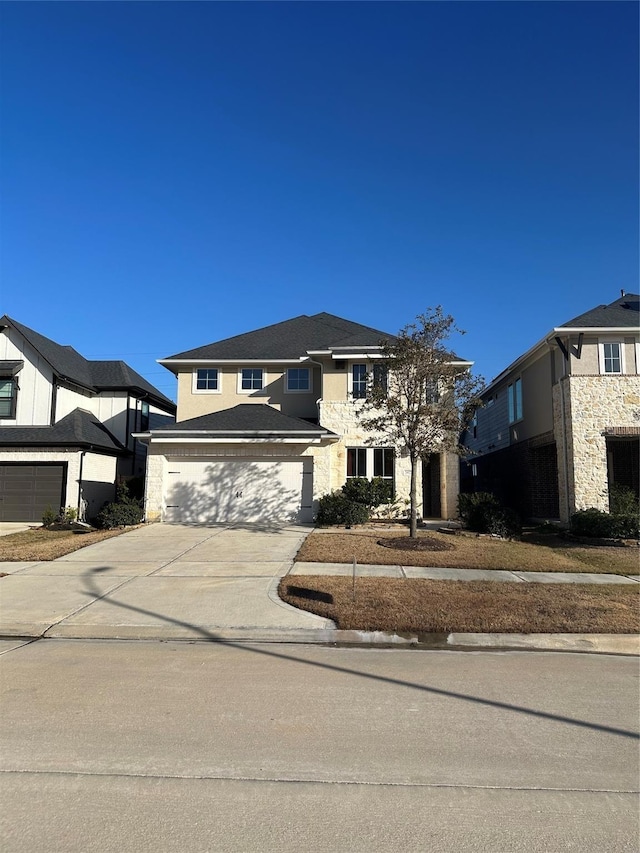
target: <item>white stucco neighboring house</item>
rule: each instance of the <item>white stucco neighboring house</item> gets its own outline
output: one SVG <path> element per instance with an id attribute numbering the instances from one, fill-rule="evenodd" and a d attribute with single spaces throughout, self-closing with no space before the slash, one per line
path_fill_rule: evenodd
<path id="1" fill-rule="evenodd" d="M 159 360 L 176 375 L 178 383 L 177 423 L 136 435 L 148 444 L 146 495 L 146 518 L 180 522 L 252 521 L 264 519 L 312 522 L 321 496 L 342 486 L 349 477 L 381 477 L 391 482 L 400 501 L 409 497 L 410 460 L 363 430 L 357 417 L 376 366 L 381 364 L 383 342 L 393 335 L 326 313 L 301 316 Z M 426 461 L 420 486 L 423 516 L 445 517 L 455 515 L 459 469 L 456 455 L 443 452 Z"/>
<path id="2" fill-rule="evenodd" d="M 104 502 L 113 499 L 116 478 L 144 474 L 146 447 L 132 436 L 136 430 L 174 422 L 176 405 L 124 362 L 87 360 L 70 346 L 63 346 L 5 315 L 0 318 L 0 521 L 40 522 L 45 508 L 73 507 L 90 518 L 98 512 Z"/>

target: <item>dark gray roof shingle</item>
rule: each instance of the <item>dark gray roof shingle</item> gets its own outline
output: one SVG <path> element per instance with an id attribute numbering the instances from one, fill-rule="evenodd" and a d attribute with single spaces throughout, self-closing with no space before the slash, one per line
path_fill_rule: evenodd
<path id="1" fill-rule="evenodd" d="M 623 328 L 627 327 L 631 329 L 636 328 L 640 325 L 640 297 L 636 294 L 625 294 L 608 305 L 600 305 L 562 324 L 561 328 L 596 328 L 600 327 Z"/>
<path id="2" fill-rule="evenodd" d="M 219 434 L 232 433 L 248 433 L 295 434 L 318 437 L 335 435 L 333 433 L 319 425 L 287 415 L 269 405 L 256 403 L 254 404 L 241 404 L 229 409 L 219 411 L 154 429 L 153 434 L 180 432 L 184 433 L 205 431 Z"/>
<path id="3" fill-rule="evenodd" d="M 27 341 L 49 364 L 57 376 L 92 391 L 113 390 L 139 391 L 148 394 L 161 404 L 167 404 L 175 411 L 175 404 L 123 361 L 91 361 L 86 359 L 70 346 L 58 344 L 37 332 L 5 315 L 0 320 L 0 326 L 13 326 Z"/>
<path id="4" fill-rule="evenodd" d="M 125 452 L 125 448 L 93 414 L 83 409 L 77 408 L 52 426 L 18 426 L 0 427 L 0 446 L 38 446 L 94 448 L 98 450 L 116 452 Z"/>
<path id="5" fill-rule="evenodd" d="M 194 359 L 285 360 L 303 358 L 308 351 L 325 350 L 331 347 L 378 346 L 382 341 L 393 339 L 393 335 L 326 313 L 320 313 L 312 316 L 302 315 L 288 320 L 216 342 L 171 356 L 165 360 L 180 359 Z"/>

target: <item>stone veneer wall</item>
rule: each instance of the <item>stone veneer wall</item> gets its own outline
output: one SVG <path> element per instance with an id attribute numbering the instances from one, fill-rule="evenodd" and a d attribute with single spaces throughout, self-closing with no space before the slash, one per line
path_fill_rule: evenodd
<path id="1" fill-rule="evenodd" d="M 342 441 L 329 447 L 329 483 L 323 483 L 323 488 L 318 490 L 320 495 L 341 488 L 346 480 L 346 451 L 348 447 L 373 446 L 369 443 L 374 434 L 364 430 L 359 422 L 358 415 L 360 408 L 357 403 L 349 401 L 328 401 L 320 400 L 319 405 L 319 420 L 322 426 L 342 436 Z M 395 459 L 395 477 L 396 497 L 402 502 L 409 499 L 411 466 L 407 455 Z M 422 490 L 421 473 L 419 468 L 417 493 L 419 513 L 421 514 L 422 500 Z M 388 446 L 388 441 L 381 440 L 379 446 Z"/>
<path id="2" fill-rule="evenodd" d="M 561 520 L 567 523 L 572 512 L 592 506 L 605 511 L 609 509 L 606 435 L 612 428 L 629 427 L 638 428 L 640 424 L 640 376 L 570 376 L 564 378 L 553 387 L 554 432 L 557 444 L 560 511 Z"/>

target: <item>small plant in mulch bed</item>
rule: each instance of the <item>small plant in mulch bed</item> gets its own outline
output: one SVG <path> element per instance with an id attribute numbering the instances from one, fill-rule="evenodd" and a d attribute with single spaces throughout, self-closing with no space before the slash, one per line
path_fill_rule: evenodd
<path id="1" fill-rule="evenodd" d="M 70 531 L 80 533 L 89 532 L 92 528 L 88 525 L 77 521 L 77 510 L 73 507 L 61 507 L 57 515 L 49 505 L 44 511 L 42 517 L 42 527 L 37 529 L 57 532 L 64 531 Z"/>
<path id="2" fill-rule="evenodd" d="M 447 542 L 443 542 L 432 537 L 424 536 L 420 536 L 417 538 L 412 538 L 407 535 L 402 537 L 391 537 L 377 540 L 377 544 L 387 548 L 402 550 L 421 551 L 444 551 L 451 550 L 455 547 Z"/>

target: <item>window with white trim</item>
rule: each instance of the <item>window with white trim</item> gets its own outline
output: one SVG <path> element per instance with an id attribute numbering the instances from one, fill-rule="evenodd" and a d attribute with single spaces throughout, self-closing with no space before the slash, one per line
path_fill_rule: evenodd
<path id="1" fill-rule="evenodd" d="M 599 341 L 600 373 L 603 374 L 619 375 L 624 372 L 623 357 L 623 344 L 619 341 Z"/>
<path id="2" fill-rule="evenodd" d="M 219 372 L 218 368 L 199 368 L 195 370 L 194 385 L 194 390 L 199 391 L 220 391 Z"/>
<path id="3" fill-rule="evenodd" d="M 346 475 L 347 479 L 356 478 L 380 478 L 389 482 L 393 490 L 394 486 L 395 464 L 395 453 L 393 448 L 347 448 L 347 468 Z"/>
<path id="4" fill-rule="evenodd" d="M 17 380 L 13 377 L 0 377 L 0 418 L 7 419 L 16 419 L 17 398 L 18 386 Z"/>
<path id="5" fill-rule="evenodd" d="M 367 395 L 367 364 L 353 363 L 351 372 L 352 384 L 351 392 L 354 399 L 365 399 Z"/>
<path id="6" fill-rule="evenodd" d="M 508 405 L 509 423 L 514 423 L 514 422 L 522 419 L 523 415 L 522 379 L 518 378 L 513 383 L 508 385 Z"/>
<path id="7" fill-rule="evenodd" d="M 245 391 L 260 390 L 263 388 L 264 378 L 264 372 L 262 368 L 242 368 L 240 374 L 240 390 Z"/>
<path id="8" fill-rule="evenodd" d="M 288 368 L 286 372 L 286 390 L 289 392 L 307 392 L 311 390 L 311 372 L 309 367 L 301 367 L 299 368 Z"/>

